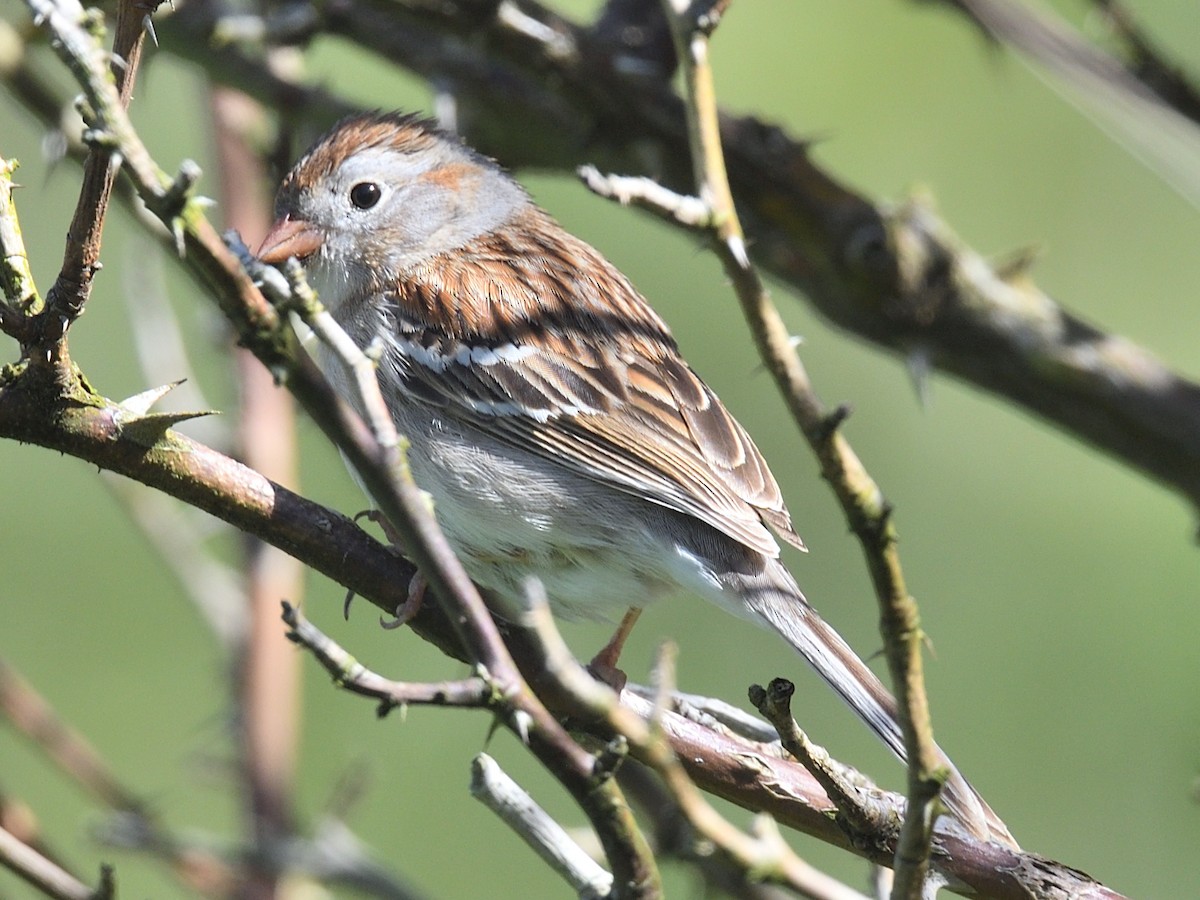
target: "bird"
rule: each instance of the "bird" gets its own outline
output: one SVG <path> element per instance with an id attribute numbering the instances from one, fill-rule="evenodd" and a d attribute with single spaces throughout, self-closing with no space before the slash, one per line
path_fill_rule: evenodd
<path id="1" fill-rule="evenodd" d="M 502 166 L 418 115 L 375 111 L 343 119 L 317 141 L 282 179 L 275 205 L 276 220 L 256 253 L 267 265 L 297 258 L 322 303 L 359 347 L 377 346 L 380 388 L 399 433 L 406 437 L 413 480 L 429 495 L 437 521 L 469 574 L 501 617 L 521 610 L 530 576 L 539 579 L 556 615 L 568 619 L 616 619 L 628 609 L 608 654 L 614 660 L 638 610 L 659 598 L 690 593 L 779 633 L 901 760 L 905 754 L 895 701 L 881 682 L 807 600 L 781 559 L 780 541 L 804 550 L 776 480 L 750 436 L 684 359 L 668 326 L 627 278 L 597 250 L 559 225 Z M 950 812 L 971 830 L 1012 843 L 1003 824 L 942 752 L 949 776 L 942 795 Z M 318 350 L 334 388 L 353 406 L 357 395 L 342 367 Z"/>

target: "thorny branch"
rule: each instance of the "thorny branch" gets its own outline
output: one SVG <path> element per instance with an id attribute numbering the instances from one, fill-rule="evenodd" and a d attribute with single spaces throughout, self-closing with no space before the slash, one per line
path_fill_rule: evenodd
<path id="1" fill-rule="evenodd" d="M 907 591 L 892 530 L 890 512 L 879 490 L 838 428 L 839 420 L 826 414 L 792 345 L 790 336 L 747 254 L 744 236 L 727 176 L 708 42 L 722 10 L 719 4 L 698 7 L 678 0 L 664 0 L 687 90 L 689 137 L 698 197 L 711 208 L 710 229 L 715 250 L 729 276 L 762 355 L 804 436 L 808 439 L 862 546 L 873 579 L 881 614 L 881 628 L 895 692 L 908 766 L 908 802 L 896 855 L 893 899 L 920 900 L 928 874 L 937 798 L 946 775 L 934 739 L 924 685 L 921 634 L 916 604 Z M 985 808 L 959 811 L 965 826 L 975 834 L 1016 845 L 998 817 Z M 864 829 L 878 824 L 862 814 L 865 800 L 845 794 L 844 816 Z"/>
<path id="2" fill-rule="evenodd" d="M 93 277 L 98 270 L 102 233 L 110 196 L 120 162 L 120 156 L 102 134 L 95 134 L 84 167 L 82 185 L 74 216 L 69 227 L 63 264 L 58 277 L 48 293 L 46 308 L 32 337 L 41 352 L 50 352 L 51 345 L 58 344 L 55 354 L 65 350 L 62 340 L 71 323 L 80 315 L 90 294 Z M 118 6 L 116 33 L 109 65 L 115 85 L 116 101 L 121 107 L 128 108 L 145 38 L 145 30 L 149 15 L 160 0 L 148 5 L 141 0 L 122 0 Z M 91 65 L 97 65 L 104 52 L 99 41 L 92 40 L 89 48 L 87 35 L 67 35 L 77 43 L 71 50 L 81 59 L 79 72 L 83 70 L 82 58 L 90 56 Z M 75 12 L 97 29 L 103 21 L 97 11 L 85 12 L 80 8 Z M 44 7 L 39 13 L 49 15 L 50 11 Z"/>

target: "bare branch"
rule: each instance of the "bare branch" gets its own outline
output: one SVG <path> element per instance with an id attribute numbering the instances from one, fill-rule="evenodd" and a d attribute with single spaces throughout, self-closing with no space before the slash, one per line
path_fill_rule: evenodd
<path id="1" fill-rule="evenodd" d="M 225 866 L 210 854 L 193 852 L 166 831 L 147 802 L 119 780 L 87 740 L 63 721 L 45 699 L 10 667 L 0 662 L 0 714 L 41 749 L 45 756 L 87 793 L 115 813 L 108 829 L 101 832 L 102 840 L 113 833 L 114 823 L 126 834 L 137 833 L 144 847 L 152 848 L 186 884 L 196 887 L 210 887 L 227 883 Z M 102 896 L 88 889 L 87 897 Z"/>
<path id="2" fill-rule="evenodd" d="M 708 57 L 708 38 L 716 22 L 703 6 L 698 9 L 681 0 L 663 0 L 686 83 L 690 143 L 698 196 L 712 207 L 713 246 L 734 287 L 761 354 L 800 429 L 810 443 L 861 544 L 874 581 L 887 657 L 895 692 L 908 772 L 908 801 L 896 856 L 895 900 L 920 900 L 927 877 L 938 792 L 949 781 L 947 802 L 971 833 L 1017 845 L 1000 819 L 983 802 L 934 743 L 922 669 L 922 638 L 916 604 L 906 589 L 888 509 L 880 491 L 816 397 L 780 317 L 749 258 L 726 171 L 713 76 Z M 823 766 L 812 771 L 838 793 L 839 809 L 857 826 L 877 831 L 876 809 L 864 816 L 863 803 Z M 817 766 L 810 753 L 807 762 Z"/>
<path id="3" fill-rule="evenodd" d="M 81 313 L 91 291 L 92 278 L 100 268 L 99 259 L 102 233 L 110 196 L 121 158 L 107 141 L 97 135 L 85 162 L 82 184 L 74 216 L 68 230 L 64 259 L 58 277 L 48 293 L 46 307 L 36 340 L 42 352 L 48 352 L 51 345 L 62 341 L 70 325 Z M 110 67 L 118 105 L 128 107 L 140 61 L 146 28 L 145 24 L 161 0 L 123 0 L 118 5 L 117 23 Z M 96 14 L 85 11 L 71 0 L 54 10 L 44 5 L 36 11 L 42 16 L 61 15 L 98 28 L 103 20 Z M 92 68 L 102 65 L 103 51 L 94 39 L 88 47 L 88 41 L 77 33 L 68 32 L 63 36 L 74 43 L 69 52 L 88 58 Z"/>
<path id="4" fill-rule="evenodd" d="M 472 762 L 470 793 L 495 813 L 512 829 L 557 873 L 567 881 L 582 900 L 597 900 L 608 896 L 612 886 L 613 876 L 592 860 L 554 819 L 543 809 L 487 754 L 481 753 Z"/>
<path id="5" fill-rule="evenodd" d="M 131 791 L 121 784 L 105 763 L 84 738 L 62 722 L 47 702 L 15 670 L 0 661 L 0 714 L 44 751 L 46 756 L 89 793 L 106 805 L 116 809 L 141 813 L 146 810 L 145 804 Z"/>
<path id="6" fill-rule="evenodd" d="M 1200 88 L 1179 63 L 1170 59 L 1139 24 L 1131 10 L 1118 0 L 1092 0 L 1094 4 L 1124 46 L 1128 57 L 1128 70 L 1174 109 L 1200 125 Z"/>
<path id="7" fill-rule="evenodd" d="M 251 538 L 242 543 L 248 625 L 246 639 L 236 646 L 233 664 L 241 772 L 246 788 L 244 798 L 258 859 L 270 859 L 264 851 L 291 836 L 295 830 L 293 800 L 299 742 L 302 690 L 301 661 L 278 628 L 277 605 L 282 596 L 302 603 L 305 582 L 302 564 L 265 542 Z M 248 233 L 265 234 L 270 222 L 266 174 L 262 160 L 247 141 L 247 131 L 265 120 L 257 103 L 230 89 L 215 86 L 210 92 L 210 106 L 216 139 L 221 206 L 230 227 Z M 247 351 L 235 351 L 240 400 L 237 430 L 240 455 L 249 466 L 277 483 L 294 487 L 298 477 L 295 412 L 291 396 L 278 388 L 269 372 Z M 247 866 L 244 892 L 269 900 L 279 893 L 282 870 Z"/>
<path id="8" fill-rule="evenodd" d="M 60 866 L 40 854 L 20 841 L 7 830 L 0 828 L 0 865 L 9 869 L 46 896 L 60 900 L 101 900 L 115 896 L 111 869 L 105 867 L 102 872 L 100 888 L 94 889 L 84 884 Z"/>
<path id="9" fill-rule="evenodd" d="M 310 650 L 338 686 L 362 696 L 379 700 L 379 715 L 386 715 L 392 708 L 413 705 L 428 705 L 473 708 L 488 707 L 496 701 L 495 687 L 480 675 L 454 682 L 426 683 L 403 683 L 384 678 L 369 670 L 309 621 L 298 608 L 284 601 L 283 606 L 283 620 L 289 626 L 288 639 Z"/>
<path id="10" fill-rule="evenodd" d="M 793 718 L 790 706 L 794 685 L 783 679 L 774 679 L 768 688 L 752 684 L 749 694 L 751 701 L 772 724 L 778 733 L 782 746 L 811 772 L 833 802 L 851 830 L 860 835 L 876 835 L 898 830 L 894 812 L 883 793 L 859 773 L 834 761 L 823 747 L 811 743 Z"/>

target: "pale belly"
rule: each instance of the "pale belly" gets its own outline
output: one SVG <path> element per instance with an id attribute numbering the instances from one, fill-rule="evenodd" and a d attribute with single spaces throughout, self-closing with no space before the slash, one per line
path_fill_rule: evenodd
<path id="1" fill-rule="evenodd" d="M 666 594 L 713 586 L 695 559 L 681 553 L 656 524 L 659 518 L 649 502 L 618 492 L 526 452 L 517 451 L 474 430 L 442 420 L 403 416 L 398 424 L 411 440 L 409 456 L 415 480 L 432 498 L 436 517 L 472 579 L 512 610 L 520 608 L 529 576 L 539 578 L 555 612 L 562 617 L 615 620 L 630 606 L 642 606 Z"/>
<path id="2" fill-rule="evenodd" d="M 555 614 L 566 619 L 617 620 L 629 607 L 646 605 L 666 595 L 681 593 L 705 596 L 723 605 L 727 599 L 709 565 L 672 537 L 672 521 L 679 518 L 648 501 L 601 484 L 527 452 L 516 450 L 417 401 L 392 405 L 397 428 L 410 441 L 409 460 L 417 485 L 430 495 L 438 522 L 471 578 L 499 604 L 512 613 L 522 608 L 528 577 L 539 578 Z M 342 367 L 323 349 L 318 352 L 321 367 L 339 392 L 356 406 L 356 396 Z M 384 390 L 388 397 L 402 395 L 400 389 Z"/>

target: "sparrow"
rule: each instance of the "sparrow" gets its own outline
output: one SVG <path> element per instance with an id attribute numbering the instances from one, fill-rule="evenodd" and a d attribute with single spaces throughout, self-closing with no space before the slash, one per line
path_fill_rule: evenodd
<path id="1" fill-rule="evenodd" d="M 539 578 L 556 614 L 567 619 L 611 619 L 668 595 L 695 594 L 781 634 L 901 760 L 905 752 L 894 701 L 880 681 L 807 601 L 780 558 L 780 540 L 803 550 L 777 483 L 750 436 L 682 357 L 670 330 L 628 279 L 591 246 L 567 232 L 499 165 L 417 116 L 378 113 L 345 118 L 318 140 L 283 179 L 276 201 L 277 218 L 257 253 L 269 265 L 300 259 L 320 300 L 359 347 L 383 341 L 377 377 L 398 431 L 408 439 L 411 470 L 463 565 L 500 616 L 522 609 L 526 578 Z M 999 820 L 942 753 L 950 775 L 943 795 L 948 807 L 970 830 L 1013 841 Z M 327 357 L 321 365 L 342 396 L 355 405 L 355 392 L 341 366 Z M 621 632 L 609 649 L 619 653 Z"/>

